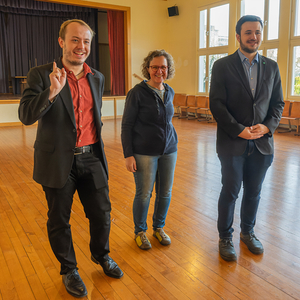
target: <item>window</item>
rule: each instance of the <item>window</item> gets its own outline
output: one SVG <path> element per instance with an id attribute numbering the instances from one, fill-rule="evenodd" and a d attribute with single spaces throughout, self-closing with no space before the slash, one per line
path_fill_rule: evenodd
<path id="1" fill-rule="evenodd" d="M 228 55 L 229 27 L 229 3 L 224 3 L 224 4 L 216 6 L 211 5 L 199 10 L 199 23 L 198 64 L 198 93 L 203 93 L 208 94 L 209 91 L 211 72 L 213 64 L 217 59 Z"/>
<path id="2" fill-rule="evenodd" d="M 268 21 L 267 25 L 268 31 L 268 40 L 271 40 L 278 39 L 279 31 L 279 14 L 280 4 L 280 0 L 270 0 L 269 3 Z"/>
<path id="3" fill-rule="evenodd" d="M 293 63 L 292 78 L 292 95 L 295 96 L 300 96 L 300 46 L 297 46 L 293 48 L 293 59 L 294 65 Z"/>
<path id="4" fill-rule="evenodd" d="M 200 56 L 199 57 L 199 76 L 198 74 L 199 80 L 198 87 L 198 91 L 202 93 L 205 93 L 206 89 L 206 55 L 202 55 Z"/>
<path id="5" fill-rule="evenodd" d="M 210 23 L 209 46 L 212 47 L 223 46 L 228 45 L 229 22 L 229 4 L 225 4 L 225 5 L 218 6 L 210 9 Z"/>
<path id="6" fill-rule="evenodd" d="M 202 10 L 204 11 L 200 11 L 200 29 L 199 44 L 199 48 L 206 48 L 207 38 L 206 40 L 207 32 L 207 10 Z"/>
<path id="7" fill-rule="evenodd" d="M 296 36 L 300 36 L 300 15 L 299 17 L 300 11 L 300 0 L 297 0 L 295 6 L 296 6 L 294 12 L 295 10 L 295 28 L 294 33 L 295 31 L 294 35 Z"/>
<path id="8" fill-rule="evenodd" d="M 277 62 L 278 50 L 279 49 L 267 49 L 267 57 L 271 59 L 272 59 Z"/>
<path id="9" fill-rule="evenodd" d="M 254 15 L 259 16 L 263 21 L 264 19 L 265 1 L 263 0 L 242 0 L 241 3 L 241 16 L 248 15 Z"/>
<path id="10" fill-rule="evenodd" d="M 215 61 L 219 59 L 228 55 L 227 53 L 223 53 L 221 54 L 217 54 L 209 55 L 209 86 L 210 88 L 211 74 L 213 65 Z"/>
<path id="11" fill-rule="evenodd" d="M 290 63 L 289 67 L 291 71 L 289 72 L 290 76 L 289 81 L 289 87 L 290 87 L 288 95 L 289 95 L 289 98 L 299 100 L 300 92 L 300 15 L 299 17 L 300 11 L 300 0 L 295 0 L 293 3 L 293 15 L 292 34 L 290 42 L 291 43 L 290 50 Z"/>

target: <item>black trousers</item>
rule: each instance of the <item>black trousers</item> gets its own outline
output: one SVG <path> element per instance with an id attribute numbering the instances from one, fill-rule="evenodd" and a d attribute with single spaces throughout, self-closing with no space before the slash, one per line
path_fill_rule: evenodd
<path id="1" fill-rule="evenodd" d="M 241 222 L 241 233 L 246 234 L 253 231 L 256 221 L 256 217 L 260 200 L 260 196 L 263 182 L 267 171 L 271 165 L 273 160 L 273 154 L 269 155 L 264 155 L 259 152 L 254 143 L 254 141 L 250 140 L 244 154 L 237 156 L 219 156 L 222 168 L 222 188 L 219 199 L 218 206 L 218 229 L 220 238 L 231 238 L 234 230 L 232 226 L 233 225 L 235 205 L 237 199 L 242 185 L 243 183 L 243 195 L 241 203 L 241 210 L 240 214 Z"/>
<path id="2" fill-rule="evenodd" d="M 77 264 L 73 244 L 70 225 L 69 223 L 74 192 L 77 190 L 80 200 L 84 208 L 86 216 L 89 220 L 90 230 L 90 248 L 91 254 L 99 261 L 108 259 L 109 247 L 110 219 L 111 206 L 107 181 L 107 177 L 101 162 L 98 157 L 97 152 L 93 153 L 86 153 L 74 156 L 74 160 L 71 172 L 65 185 L 62 189 L 51 188 L 43 186 L 48 204 L 48 218 L 47 225 L 48 235 L 51 247 L 56 257 L 61 265 L 61 270 L 60 274 L 66 274 L 69 270 L 77 268 Z"/>

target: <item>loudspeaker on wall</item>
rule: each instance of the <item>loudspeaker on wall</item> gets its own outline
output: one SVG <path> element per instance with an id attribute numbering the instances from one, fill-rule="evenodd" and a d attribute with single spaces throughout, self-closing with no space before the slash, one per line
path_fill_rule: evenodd
<path id="1" fill-rule="evenodd" d="M 179 15 L 178 8 L 178 6 L 171 6 L 173 7 L 169 7 L 168 10 L 169 17 L 175 16 Z"/>

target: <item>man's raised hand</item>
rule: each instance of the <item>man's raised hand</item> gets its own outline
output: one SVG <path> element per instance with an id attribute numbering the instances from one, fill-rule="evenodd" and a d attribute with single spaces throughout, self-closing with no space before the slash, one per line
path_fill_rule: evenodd
<path id="1" fill-rule="evenodd" d="M 51 74 L 50 72 L 49 78 L 51 83 L 50 90 L 49 99 L 52 103 L 53 100 L 56 96 L 62 89 L 64 86 L 66 82 L 67 75 L 65 70 L 64 68 L 60 69 L 57 66 L 56 62 L 53 62 L 53 70 Z"/>

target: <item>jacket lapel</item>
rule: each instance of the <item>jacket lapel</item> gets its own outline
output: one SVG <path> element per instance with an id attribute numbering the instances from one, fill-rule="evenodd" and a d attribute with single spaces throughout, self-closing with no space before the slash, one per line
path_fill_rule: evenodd
<path id="1" fill-rule="evenodd" d="M 259 95 L 263 82 L 264 75 L 266 62 L 263 56 L 259 55 L 258 73 L 257 84 L 255 96 L 255 100 L 257 97 L 257 95 Z"/>
<path id="2" fill-rule="evenodd" d="M 65 85 L 59 94 L 59 95 L 61 98 L 71 119 L 74 126 L 76 129 L 76 124 L 74 111 L 73 102 L 70 89 L 69 87 L 68 80 L 66 80 L 66 84 Z M 57 61 L 57 67 L 61 69 L 63 66 L 60 57 Z"/>
<path id="3" fill-rule="evenodd" d="M 233 54 L 234 62 L 234 66 L 241 79 L 241 81 L 244 87 L 247 91 L 249 95 L 253 98 L 252 92 L 251 92 L 247 76 L 246 77 L 245 71 L 242 64 L 240 57 L 238 53 L 238 51 L 237 51 Z"/>
<path id="4" fill-rule="evenodd" d="M 63 89 L 61 90 L 60 95 L 65 106 L 71 119 L 74 126 L 76 129 L 76 125 L 75 116 L 73 102 L 70 89 L 68 83 L 68 81 L 66 81 L 66 83 Z"/>
<path id="5" fill-rule="evenodd" d="M 90 73 L 87 76 L 91 89 L 92 94 L 93 98 L 94 106 L 94 114 L 97 126 L 99 131 L 100 131 L 101 127 L 101 109 L 102 101 L 99 100 L 102 98 L 102 95 L 100 95 L 100 88 L 99 88 L 101 85 L 100 80 L 101 79 L 97 77 Z M 100 119 L 99 117 L 100 115 Z"/>

